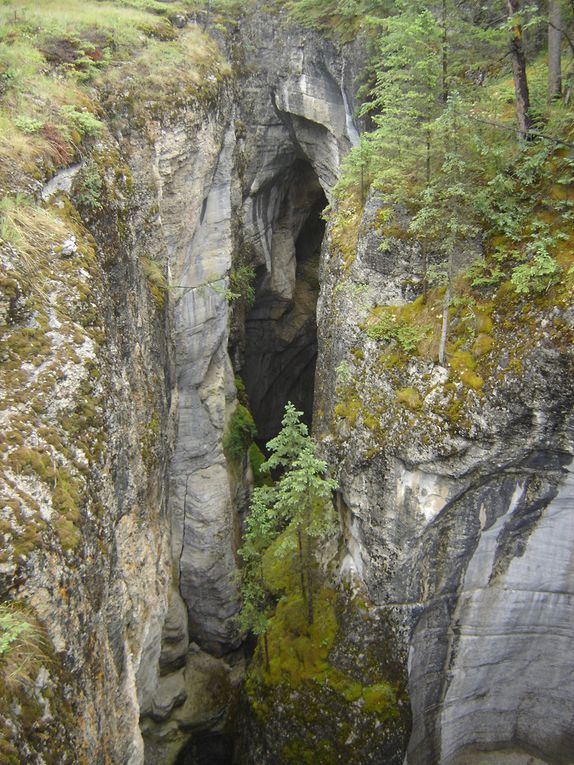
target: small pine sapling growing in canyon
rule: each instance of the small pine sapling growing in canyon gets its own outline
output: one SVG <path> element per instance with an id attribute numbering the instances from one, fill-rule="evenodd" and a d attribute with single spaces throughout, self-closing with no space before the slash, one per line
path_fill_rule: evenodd
<path id="1" fill-rule="evenodd" d="M 333 479 L 326 477 L 327 464 L 316 456 L 316 448 L 308 433 L 307 427 L 301 420 L 302 414 L 289 402 L 285 409 L 281 432 L 266 445 L 272 455 L 260 466 L 263 472 L 277 471 L 281 474 L 273 485 L 255 488 L 253 492 L 242 545 L 239 554 L 244 563 L 241 587 L 243 602 L 239 617 L 239 627 L 263 638 L 266 668 L 269 668 L 269 649 L 266 634 L 272 609 L 272 600 L 266 585 L 263 559 L 273 542 L 282 534 L 274 553 L 276 557 L 285 558 L 296 550 L 298 580 L 308 624 L 312 624 L 314 619 L 313 590 L 314 540 L 325 536 L 333 526 L 329 509 L 331 494 L 337 485 Z"/>

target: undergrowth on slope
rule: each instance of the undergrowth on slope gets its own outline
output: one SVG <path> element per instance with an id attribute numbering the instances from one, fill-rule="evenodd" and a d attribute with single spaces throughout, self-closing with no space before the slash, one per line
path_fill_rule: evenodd
<path id="1" fill-rule="evenodd" d="M 193 23 L 179 30 L 170 23 L 170 16 L 177 12 L 188 13 L 192 7 L 188 3 L 166 4 L 149 1 L 112 0 L 105 2 L 70 0 L 45 0 L 40 4 L 32 0 L 5 0 L 0 7 L 0 188 L 17 188 L 29 176 L 42 178 L 55 168 L 67 165 L 82 153 L 82 144 L 102 131 L 102 105 L 117 106 L 116 95 L 129 107 L 141 115 L 152 107 L 158 115 L 185 99 L 211 99 L 221 81 L 230 71 L 213 41 Z"/>

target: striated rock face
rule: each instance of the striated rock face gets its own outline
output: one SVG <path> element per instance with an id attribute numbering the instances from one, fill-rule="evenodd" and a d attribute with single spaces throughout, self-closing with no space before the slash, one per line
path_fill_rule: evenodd
<path id="1" fill-rule="evenodd" d="M 227 353 L 228 317 L 226 293 L 231 262 L 231 174 L 234 133 L 214 115 L 210 120 L 199 120 L 182 132 L 178 126 L 176 135 L 165 133 L 157 148 L 161 190 L 160 208 L 176 296 L 175 319 L 175 340 L 177 364 L 178 413 L 177 443 L 171 470 L 172 553 L 182 595 L 188 606 L 192 636 L 207 647 L 217 651 L 232 645 L 235 638 L 231 618 L 237 609 L 236 589 L 230 578 L 234 565 L 235 540 L 231 491 L 223 454 L 222 439 L 226 418 L 236 395 Z"/>
<path id="2" fill-rule="evenodd" d="M 6 762 L 104 762 L 141 763 L 144 744 L 138 728 L 140 704 L 156 681 L 159 644 L 170 576 L 169 529 L 166 520 L 168 459 L 173 441 L 173 354 L 168 311 L 156 304 L 149 291 L 140 259 L 148 252 L 162 253 L 162 242 L 152 224 L 141 237 L 135 234 L 151 219 L 149 198 L 120 157 L 117 145 L 107 134 L 92 155 L 94 164 L 101 163 L 103 215 L 83 208 L 83 222 L 73 206 L 77 187 L 68 184 L 50 201 L 63 217 L 61 227 L 36 255 L 34 280 L 30 287 L 11 247 L 2 247 L 3 267 L 18 280 L 22 309 L 12 313 L 2 327 L 4 348 L 34 355 L 29 377 L 2 389 L 9 395 L 2 415 L 5 432 L 14 439 L 4 454 L 2 488 L 3 541 L 0 589 L 21 601 L 27 618 L 39 621 L 45 634 L 41 650 L 19 665 L 24 678 L 6 689 L 0 713 L 2 756 Z M 27 676 L 29 662 L 31 672 L 40 667 L 36 686 Z M 32 335 L 45 338 L 40 346 L 29 346 Z M 25 371 L 27 361 L 13 357 L 11 361 Z M 111 157 L 116 167 L 112 174 L 104 170 Z"/>
<path id="3" fill-rule="evenodd" d="M 571 430 L 561 436 L 563 452 L 537 454 L 526 463 L 524 473 L 506 481 L 500 502 L 499 518 L 487 518 L 464 571 L 456 603 L 446 598 L 429 608 L 417 625 L 413 638 L 411 678 L 419 725 L 411 742 L 409 761 L 424 762 L 432 751 L 441 762 L 480 762 L 481 750 L 497 747 L 499 763 L 513 762 L 517 754 L 539 756 L 543 762 L 568 761 L 572 751 L 571 693 L 564 678 L 564 657 L 572 643 L 571 606 L 572 585 L 571 526 L 567 513 L 572 506 L 572 473 L 565 464 L 572 460 Z M 444 668 L 440 691 L 441 710 L 438 719 L 428 712 L 436 693 L 420 693 L 432 665 Z M 429 637 L 436 634 L 435 619 L 444 620 L 445 610 L 453 630 L 431 647 Z M 432 744 L 417 732 L 429 729 L 429 722 L 437 728 Z M 479 511 L 488 508 L 484 493 Z"/>
<path id="4" fill-rule="evenodd" d="M 495 297 L 486 315 L 455 316 L 450 329 L 463 346 L 465 325 L 484 341 L 471 375 L 437 365 L 432 351 L 407 355 L 368 332 L 385 306 L 412 303 L 420 294 L 428 258 L 413 241 L 381 231 L 383 216 L 376 198 L 330 222 L 324 249 L 321 210 L 331 198 L 342 158 L 358 137 L 351 115 L 355 52 L 261 14 L 248 18 L 228 41 L 238 72 L 205 102 L 183 103 L 135 122 L 122 113 L 92 151 L 103 178 L 102 208 L 87 209 L 78 202 L 85 162 L 66 169 L 39 192 L 47 204 L 56 204 L 67 216 L 37 275 L 41 291 L 10 282 L 8 299 L 2 300 L 6 447 L 3 452 L 1 592 L 15 594 L 43 624 L 55 656 L 46 654 L 31 696 L 40 721 L 34 730 L 22 706 L 0 701 L 0 727 L 16 744 L 0 751 L 7 761 L 171 765 L 175 762 L 229 762 L 243 665 L 234 618 L 238 609 L 235 556 L 248 470 L 227 460 L 222 444 L 237 402 L 232 367 L 241 371 L 262 441 L 274 436 L 287 398 L 304 410 L 338 476 L 341 547 L 336 578 L 368 593 L 373 609 L 340 606 L 329 660 L 334 671 L 350 677 L 360 688 L 275 687 L 259 711 L 250 708 L 238 761 L 263 765 L 329 753 L 341 762 L 461 765 L 570 762 L 574 749 L 569 658 L 573 643 L 573 421 L 572 309 L 565 298 L 556 304 Z M 361 688 L 383 686 L 382 668 L 402 692 L 382 730 L 365 717 Z M 460 269 L 481 251 L 477 241 L 460 248 L 454 263 Z M 2 244 L 0 256 L 6 274 L 15 271 L 15 252 Z M 237 279 L 240 268 L 255 270 L 249 287 Z M 337 745 L 316 750 L 318 733 Z M 40 363 L 26 355 L 33 346 Z"/>
<path id="5" fill-rule="evenodd" d="M 311 420 L 316 350 L 316 314 L 318 258 L 324 227 L 319 213 L 326 205 L 339 171 L 340 162 L 357 137 L 348 105 L 352 101 L 354 69 L 350 66 L 345 72 L 345 55 L 333 44 L 312 33 L 286 28 L 264 13 L 242 26 L 244 66 L 251 73 L 242 84 L 238 108 L 237 164 L 241 181 L 241 204 L 237 211 L 240 222 L 238 251 L 247 253 L 251 263 L 259 265 L 255 287 L 255 302 L 232 341 L 232 354 L 244 380 L 261 441 L 265 442 L 278 432 L 284 404 L 291 399 Z"/>
<path id="6" fill-rule="evenodd" d="M 277 19 L 261 15 L 242 25 L 238 53 L 247 56 L 243 66 L 249 74 L 221 106 L 194 122 L 164 132 L 156 143 L 156 172 L 160 180 L 160 214 L 176 296 L 175 316 L 178 405 L 178 434 L 171 472 L 172 547 L 181 592 L 189 611 L 191 637 L 208 650 L 223 654 L 238 645 L 232 619 L 238 606 L 233 574 L 236 539 L 233 502 L 234 485 L 229 479 L 221 444 L 225 426 L 234 405 L 235 394 L 228 352 L 229 308 L 226 295 L 235 252 L 234 269 L 245 251 L 249 263 L 259 266 L 256 303 L 248 319 L 246 335 L 235 344 L 236 362 L 245 354 L 246 383 L 259 421 L 277 424 L 277 409 L 291 393 L 305 369 L 311 391 L 315 354 L 314 304 L 317 286 L 310 261 L 316 258 L 321 232 L 302 244 L 297 241 L 311 215 L 313 222 L 336 176 L 341 155 L 350 147 L 348 103 L 338 82 L 343 80 L 342 59 L 334 48 L 315 36 L 279 31 Z M 287 382 L 275 389 L 286 368 L 290 369 Z M 274 432 L 262 430 L 262 439 Z M 306 409 L 311 409 L 308 391 Z"/>
<path id="7" fill-rule="evenodd" d="M 371 595 L 401 626 L 409 654 L 408 666 L 413 725 L 406 761 L 411 765 L 468 763 L 569 762 L 573 750 L 572 695 L 563 658 L 573 646 L 571 532 L 567 507 L 572 507 L 572 354 L 569 342 L 573 317 L 567 302 L 548 307 L 544 302 L 494 301 L 488 321 L 477 318 L 495 340 L 475 368 L 485 382 L 479 393 L 454 372 L 421 355 L 407 358 L 364 332 L 376 305 L 400 305 L 415 298 L 424 264 L 415 243 L 388 238 L 380 256 L 383 235 L 376 221 L 377 202 L 373 198 L 364 209 L 355 259 L 345 268 L 337 251 L 336 228 L 331 228 L 330 252 L 324 260 L 319 318 L 319 353 L 316 412 L 324 447 L 338 465 L 346 554 L 343 572 L 365 582 Z M 460 263 L 470 254 L 461 252 Z"/>
<path id="8" fill-rule="evenodd" d="M 241 493 L 242 471 L 228 466 L 222 447 L 226 427 L 235 406 L 235 389 L 228 351 L 230 318 L 235 330 L 232 346 L 236 366 L 247 370 L 246 381 L 263 439 L 274 435 L 286 397 L 296 398 L 311 413 L 316 340 L 315 307 L 317 296 L 318 252 L 324 227 L 319 215 L 338 171 L 339 162 L 354 137 L 347 97 L 338 83 L 346 82 L 340 52 L 315 36 L 279 28 L 277 18 L 260 16 L 244 22 L 234 55 L 244 55 L 245 77 L 239 79 L 235 91 L 226 91 L 216 107 L 155 127 L 153 146 L 133 135 L 130 153 L 140 165 L 149 161 L 158 191 L 159 215 L 174 291 L 175 349 L 177 385 L 177 438 L 171 466 L 170 501 L 174 577 L 188 612 L 190 639 L 211 655 L 229 657 L 209 665 L 202 692 L 183 654 L 178 599 L 172 595 L 160 658 L 162 677 L 143 705 L 147 763 L 171 762 L 192 730 L 190 747 L 202 750 L 197 736 L 206 729 L 220 735 L 226 724 L 238 676 L 233 651 L 240 642 L 233 618 L 238 608 L 235 578 L 238 525 L 237 506 Z M 246 263 L 257 268 L 256 301 L 250 313 L 245 294 L 239 295 L 231 317 L 227 294 L 234 289 L 233 274 Z M 224 693 L 215 693 L 217 673 L 234 676 Z M 219 711 L 214 718 L 205 712 L 213 702 Z"/>

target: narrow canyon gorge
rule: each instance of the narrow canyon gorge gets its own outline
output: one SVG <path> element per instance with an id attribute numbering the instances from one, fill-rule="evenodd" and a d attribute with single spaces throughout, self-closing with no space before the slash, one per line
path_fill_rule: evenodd
<path id="1" fill-rule="evenodd" d="M 478 298 L 452 304 L 448 361 L 437 357 L 443 301 L 428 297 L 427 273 L 442 257 L 410 233 L 408 203 L 390 224 L 380 188 L 361 186 L 359 197 L 336 191 L 346 158 L 370 124 L 358 111 L 370 52 L 364 39 L 306 28 L 276 9 L 257 3 L 220 18 L 209 8 L 166 20 L 172 35 L 201 34 L 210 39 L 212 60 L 188 93 L 138 96 L 128 81 L 100 91 L 97 115 L 103 125 L 78 156 L 43 176 L 10 179 L 9 193 L 31 193 L 63 221 L 59 229 L 43 228 L 45 258 L 34 279 L 19 278 L 18 249 L 1 233 L 4 433 L 0 576 L 1 600 L 20 602 L 44 635 L 33 680 L 2 694 L 0 760 L 11 765 L 282 765 L 308 763 L 368 765 L 559 765 L 574 763 L 574 687 L 570 659 L 574 643 L 574 379 L 572 286 L 554 300 L 550 287 L 536 300 L 511 299 L 501 287 L 484 309 Z M 242 542 L 260 462 L 270 455 L 266 444 L 280 433 L 286 404 L 296 405 L 335 481 L 332 523 L 315 554 L 316 628 L 281 628 L 291 603 L 284 570 L 271 572 L 275 612 L 270 618 L 271 670 L 262 671 L 262 641 L 240 629 Z M 455 246 L 449 264 L 451 282 L 484 255 L 484 238 L 474 232 Z M 399 332 L 422 313 L 427 324 L 412 350 Z M 238 447 L 230 440 L 241 415 L 252 419 Z M 97 204 L 85 204 L 92 168 L 98 171 Z M 20 333 L 35 355 L 16 344 Z"/>

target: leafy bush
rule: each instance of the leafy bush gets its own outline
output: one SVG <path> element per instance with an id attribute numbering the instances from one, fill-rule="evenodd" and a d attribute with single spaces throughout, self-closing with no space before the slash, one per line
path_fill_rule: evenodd
<path id="1" fill-rule="evenodd" d="M 229 458 L 236 462 L 240 460 L 248 447 L 255 437 L 257 433 L 257 429 L 255 423 L 251 414 L 247 408 L 241 404 L 238 404 L 229 422 L 223 442 L 224 449 Z"/>
<path id="2" fill-rule="evenodd" d="M 555 260 L 548 253 L 542 253 L 535 256 L 533 260 L 529 263 L 518 266 L 513 270 L 511 280 L 516 292 L 520 294 L 539 293 L 544 291 L 550 287 L 556 280 L 559 274 L 559 267 Z"/>
<path id="3" fill-rule="evenodd" d="M 498 264 L 483 260 L 476 260 L 470 267 L 467 273 L 472 287 L 475 288 L 496 286 L 502 282 L 506 276 L 505 272 L 500 268 Z"/>
<path id="4" fill-rule="evenodd" d="M 30 633 L 33 629 L 31 624 L 25 620 L 23 616 L 18 612 L 9 604 L 0 604 L 0 659 L 5 656 L 16 641 L 23 639 L 25 635 Z"/>
<path id="5" fill-rule="evenodd" d="M 255 290 L 253 284 L 256 274 L 252 267 L 246 265 L 242 265 L 230 271 L 230 289 L 227 294 L 228 300 L 231 302 L 238 299 L 243 299 L 248 306 L 252 306 L 255 300 Z"/>
<path id="6" fill-rule="evenodd" d="M 352 381 L 353 377 L 353 370 L 351 366 L 347 361 L 343 360 L 336 368 L 336 379 L 337 385 L 343 386 L 347 385 Z"/>
<path id="7" fill-rule="evenodd" d="M 103 123 L 99 120 L 90 112 L 86 110 L 79 110 L 76 106 L 68 104 L 61 107 L 60 112 L 73 127 L 79 132 L 82 137 L 87 136 L 96 136 L 104 127 Z"/>
<path id="8" fill-rule="evenodd" d="M 367 328 L 367 336 L 375 340 L 392 341 L 396 335 L 396 317 L 391 314 L 384 314 L 378 321 Z"/>

